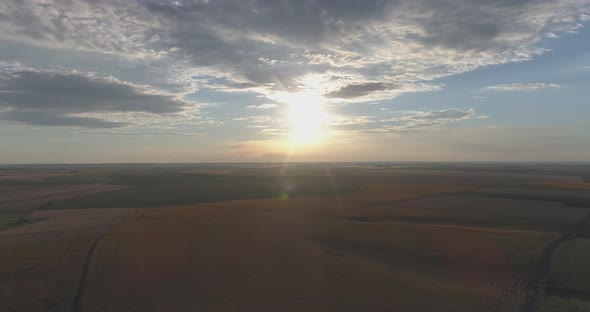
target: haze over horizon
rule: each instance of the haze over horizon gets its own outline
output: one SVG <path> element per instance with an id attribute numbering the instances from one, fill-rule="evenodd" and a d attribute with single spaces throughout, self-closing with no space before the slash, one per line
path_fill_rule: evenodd
<path id="1" fill-rule="evenodd" d="M 124 0 L 82 1 L 38 0 L 30 1 L 6 0 L 0 6 L 0 164 L 33 163 L 149 163 L 335 161 L 590 161 L 590 30 L 590 0 L 497 0 L 493 1 L 327 0 L 236 1 L 228 0 Z"/>

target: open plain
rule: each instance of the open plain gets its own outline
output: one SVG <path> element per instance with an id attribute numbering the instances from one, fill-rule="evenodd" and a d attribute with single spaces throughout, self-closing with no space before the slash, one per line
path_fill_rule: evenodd
<path id="1" fill-rule="evenodd" d="M 4 226 L 0 233 L 0 299 L 6 311 L 360 311 L 559 311 L 588 306 L 585 262 L 587 250 L 583 235 L 590 206 L 589 186 L 582 178 L 590 169 L 585 165 L 434 164 L 365 164 L 252 164 L 120 166 L 94 165 L 67 167 L 67 174 L 42 176 L 32 168 L 25 170 L 34 177 L 1 180 L 0 198 Z M 16 196 L 32 199 L 15 206 Z M 64 190 L 79 190 L 76 196 L 62 195 Z"/>

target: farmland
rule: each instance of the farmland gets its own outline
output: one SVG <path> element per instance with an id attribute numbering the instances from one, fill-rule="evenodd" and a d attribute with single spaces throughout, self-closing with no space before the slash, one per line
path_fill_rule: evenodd
<path id="1" fill-rule="evenodd" d="M 550 288 L 549 289 L 550 298 L 554 301 L 560 301 L 560 305 L 566 307 L 570 306 L 581 307 L 578 311 L 588 311 L 589 307 L 586 300 L 590 300 L 590 271 L 588 265 L 590 258 L 590 240 L 585 238 L 571 239 L 561 245 L 554 255 L 549 277 Z M 547 311 L 557 310 L 556 308 L 550 307 Z"/>
<path id="2" fill-rule="evenodd" d="M 4 311 L 67 311 L 71 303 L 73 294 L 77 288 L 84 260 L 88 255 L 88 251 L 97 238 L 108 230 L 111 225 L 119 221 L 129 210 L 123 209 L 93 210 L 89 209 L 63 211 L 57 210 L 37 210 L 32 212 L 31 217 L 40 221 L 33 223 L 25 224 L 0 231 L 0 249 L 3 256 L 0 262 L 0 302 L 5 303 Z"/>
<path id="3" fill-rule="evenodd" d="M 581 309 L 588 306 L 587 250 L 588 185 L 582 178 L 590 169 L 583 165 L 431 164 L 288 164 L 136 165 L 87 165 L 33 168 L 8 168 L 0 181 L 0 250 L 3 256 L 0 271 L 0 300 L 8 311 L 263 311 L 267 310 L 298 311 L 554 311 Z M 573 229 L 580 229 L 572 239 L 570 234 Z"/>
<path id="4" fill-rule="evenodd" d="M 3 311 L 67 311 L 82 268 L 81 264 L 86 256 L 90 245 L 96 236 L 96 231 L 80 230 L 65 237 L 57 237 L 29 239 L 0 238 L 0 249 L 3 255 L 0 261 L 0 299 Z"/>
<path id="5" fill-rule="evenodd" d="M 36 222 L 44 220 L 40 218 L 34 218 L 31 212 L 11 211 L 9 212 L 0 212 L 0 230 L 3 230 L 24 225 L 31 223 Z"/>
<path id="6" fill-rule="evenodd" d="M 0 211 L 25 211 L 46 206 L 66 200 L 98 193 L 112 191 L 122 188 L 116 185 L 96 184 L 82 184 L 80 185 L 73 185 L 53 186 L 33 188 L 24 190 L 15 190 L 12 192 L 3 194 L 0 200 Z"/>
<path id="7" fill-rule="evenodd" d="M 499 298 L 503 287 L 511 282 L 511 275 L 519 271 L 530 259 L 517 253 L 519 249 L 536 251 L 552 237 L 551 233 L 488 228 L 484 229 L 425 225 L 403 222 L 373 222 L 353 221 L 332 212 L 327 216 L 318 216 L 310 212 L 311 208 L 297 211 L 302 203 L 320 207 L 330 202 L 262 200 L 230 203 L 180 207 L 152 210 L 136 210 L 115 227 L 99 244 L 90 266 L 88 285 L 82 296 L 81 311 L 92 311 L 97 308 L 112 311 L 142 311 L 150 308 L 180 310 L 190 306 L 198 309 L 227 311 L 239 309 L 244 311 L 267 310 L 273 307 L 288 311 L 355 311 L 362 307 L 376 312 L 411 307 L 417 312 L 437 307 L 450 311 L 469 311 L 490 309 Z M 145 292 L 160 294 L 149 299 L 144 297 Z M 453 298 L 464 297 L 460 302 Z"/>

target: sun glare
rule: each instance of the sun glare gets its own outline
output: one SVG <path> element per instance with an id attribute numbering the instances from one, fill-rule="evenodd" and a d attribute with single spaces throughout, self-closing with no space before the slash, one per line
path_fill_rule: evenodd
<path id="1" fill-rule="evenodd" d="M 322 97 L 318 94 L 309 92 L 307 93 L 300 93 L 292 95 L 288 101 L 288 117 L 290 125 L 290 138 L 292 142 L 299 145 L 304 144 L 311 144 L 316 143 L 321 139 L 326 120 L 326 115 L 324 111 L 324 102 Z"/>

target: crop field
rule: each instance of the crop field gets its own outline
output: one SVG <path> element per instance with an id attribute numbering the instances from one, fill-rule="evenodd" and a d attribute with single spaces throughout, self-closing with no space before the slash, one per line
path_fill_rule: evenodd
<path id="1" fill-rule="evenodd" d="M 7 192 L 0 195 L 0 211 L 13 211 L 17 210 L 24 211 L 44 207 L 53 203 L 57 203 L 66 200 L 98 193 L 114 191 L 122 188 L 121 186 L 104 184 L 82 184 L 80 185 L 69 185 L 42 187 L 13 192 Z"/>
<path id="2" fill-rule="evenodd" d="M 494 197 L 518 199 L 531 200 L 536 200 L 560 202 L 568 206 L 573 206 L 577 207 L 590 208 L 590 190 L 553 189 L 537 188 L 517 188 L 498 187 L 479 190 L 472 193 L 476 196 Z"/>
<path id="3" fill-rule="evenodd" d="M 4 304 L 1 311 L 67 311 L 72 303 L 72 299 L 82 272 L 82 267 L 91 246 L 99 236 L 106 232 L 112 224 L 117 223 L 130 209 L 81 209 L 79 210 L 38 210 L 28 213 L 37 222 L 24 224 L 0 231 L 0 252 L 2 256 L 0 260 L 0 301 Z M 15 212 L 12 214 L 23 214 L 23 212 Z"/>
<path id="4" fill-rule="evenodd" d="M 69 233 L 67 237 L 40 235 L 25 237 L 0 237 L 0 286 L 0 301 L 2 305 L 2 311 L 12 312 L 29 311 L 68 311 L 82 268 L 82 264 L 91 245 L 99 234 L 96 229 L 90 230 L 77 230 Z"/>
<path id="5" fill-rule="evenodd" d="M 313 203 L 313 199 L 295 200 L 272 200 L 233 202 L 151 210 L 136 210 L 113 228 L 98 245 L 89 269 L 88 286 L 82 295 L 82 311 L 104 310 L 109 311 L 175 310 L 194 309 L 229 311 L 234 310 L 253 311 L 277 308 L 283 311 L 357 311 L 362 307 L 372 311 L 390 311 L 400 308 L 418 311 L 436 309 L 442 311 L 462 311 L 489 310 L 496 304 L 504 289 L 543 245 L 553 237 L 552 233 L 485 228 L 450 227 L 408 222 L 368 222 L 351 220 L 347 214 L 338 215 L 332 211 L 324 217 L 321 210 L 311 213 L 312 208 L 300 206 L 306 203 L 319 208 L 328 202 Z"/>
<path id="6" fill-rule="evenodd" d="M 590 294 L 590 239 L 581 238 L 579 239 L 571 239 L 561 245 L 554 256 L 550 273 L 550 283 L 553 288 L 568 289 L 575 293 L 576 292 Z"/>
<path id="7" fill-rule="evenodd" d="M 0 237 L 26 235 L 57 232 L 78 229 L 107 227 L 117 223 L 126 214 L 131 210 L 124 208 L 115 208 L 113 209 L 82 209 L 60 210 L 37 210 L 30 212 L 32 220 L 40 220 L 37 222 L 23 225 L 0 231 Z"/>
<path id="8" fill-rule="evenodd" d="M 564 298 L 556 296 L 550 296 L 546 298 L 542 308 L 544 312 L 590 312 L 590 304 L 588 301 L 580 300 L 573 298 Z"/>
<path id="9" fill-rule="evenodd" d="M 558 230 L 562 230 L 574 224 L 575 222 L 584 218 L 586 210 L 582 208 L 566 206 L 559 202 L 550 201 L 526 200 L 507 198 L 470 196 L 458 195 L 444 195 L 446 196 L 431 197 L 405 201 L 398 201 L 389 204 L 396 206 L 427 209 L 433 209 L 461 213 L 492 215 L 492 216 L 503 217 L 504 221 L 509 222 L 515 222 L 522 227 L 534 227 Z"/>
<path id="10" fill-rule="evenodd" d="M 31 170 L 27 169 L 14 170 L 8 169 L 0 170 L 0 180 L 12 180 L 35 181 L 41 181 L 46 178 L 67 175 L 73 175 L 77 173 L 77 170 L 59 169 L 50 170 L 36 169 Z"/>
<path id="11" fill-rule="evenodd" d="M 587 266 L 590 262 L 589 185 L 581 178 L 590 172 L 590 168 L 566 165 L 478 164 L 359 164 L 324 164 L 98 165 L 44 166 L 40 168 L 0 168 L 0 300 L 3 311 L 337 311 L 585 311 L 590 303 L 590 277 Z"/>
<path id="12" fill-rule="evenodd" d="M 355 192 L 359 187 L 355 184 L 332 181 L 325 177 L 321 179 L 314 177 L 291 177 L 287 179 L 280 179 L 276 177 L 243 175 L 237 176 L 184 174 L 172 173 L 126 173 L 124 174 L 113 174 L 110 178 L 113 184 L 128 186 L 118 191 L 90 196 L 71 201 L 54 204 L 50 208 L 55 209 L 85 207 L 92 208 L 130 207 L 154 207 L 166 205 L 177 205 L 204 202 L 211 202 L 237 199 L 294 196 L 316 196 L 331 195 Z"/>
<path id="13" fill-rule="evenodd" d="M 33 217 L 32 212 L 13 211 L 8 212 L 0 212 L 0 231 L 36 222 L 42 221 L 44 219 L 37 217 Z"/>

